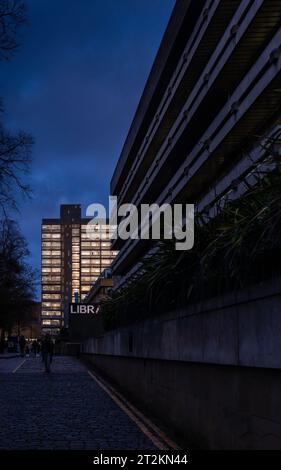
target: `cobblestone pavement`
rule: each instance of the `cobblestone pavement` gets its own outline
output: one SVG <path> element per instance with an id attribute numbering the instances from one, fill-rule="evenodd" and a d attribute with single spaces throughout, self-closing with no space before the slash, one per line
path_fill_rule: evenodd
<path id="1" fill-rule="evenodd" d="M 0 362 L 11 363 L 0 368 L 0 449 L 73 449 L 104 450 L 149 450 L 155 449 L 153 444 L 95 381 L 89 375 L 84 365 L 74 358 L 66 357 L 54 357 L 51 374 L 46 374 L 43 370 L 41 358 L 27 358 L 25 362 L 21 359 L 11 359 Z"/>
<path id="2" fill-rule="evenodd" d="M 23 362 L 23 358 L 19 357 L 15 358 L 12 358 L 0 360 L 0 374 L 3 372 L 11 372 Z M 2 383 L 1 379 L 0 378 L 0 383 Z"/>

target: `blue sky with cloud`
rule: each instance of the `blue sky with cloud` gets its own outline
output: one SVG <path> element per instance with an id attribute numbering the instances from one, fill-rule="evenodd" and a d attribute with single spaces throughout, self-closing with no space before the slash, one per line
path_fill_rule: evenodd
<path id="1" fill-rule="evenodd" d="M 174 0 L 26 0 L 28 11 L 28 23 L 20 34 L 22 46 L 11 62 L 1 62 L 0 93 L 3 97 L 6 111 L 5 120 L 6 126 L 12 129 L 22 129 L 32 134 L 35 140 L 32 169 L 30 181 L 33 191 L 32 199 L 20 202 L 21 214 L 17 217 L 29 244 L 32 264 L 39 269 L 40 263 L 40 226 L 42 217 L 58 217 L 60 203 L 81 203 L 84 210 L 92 202 L 107 203 L 110 179 L 119 156 L 149 72 L 174 5 Z"/>

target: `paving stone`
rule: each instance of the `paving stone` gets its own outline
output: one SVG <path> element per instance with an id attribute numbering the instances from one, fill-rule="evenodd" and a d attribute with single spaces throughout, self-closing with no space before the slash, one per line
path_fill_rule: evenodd
<path id="1" fill-rule="evenodd" d="M 153 443 L 147 438 L 130 418 L 125 414 L 96 382 L 90 377 L 85 366 L 75 358 L 58 356 L 53 359 L 51 374 L 45 374 L 40 358 L 28 358 L 22 366 L 14 373 L 0 369 L 0 449 L 63 449 L 126 450 L 130 449 L 143 450 L 155 450 Z"/>

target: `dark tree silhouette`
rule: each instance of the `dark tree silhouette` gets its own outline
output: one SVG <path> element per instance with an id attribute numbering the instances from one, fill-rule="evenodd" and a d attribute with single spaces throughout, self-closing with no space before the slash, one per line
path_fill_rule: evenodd
<path id="1" fill-rule="evenodd" d="M 9 210 L 16 207 L 17 193 L 28 194 L 30 190 L 25 181 L 25 176 L 30 167 L 32 143 L 32 137 L 24 132 L 11 133 L 5 128 L 3 120 L 4 116 L 4 107 L 0 99 L 0 326 L 1 334 L 0 349 L 6 332 L 9 332 L 15 324 L 23 321 L 32 314 L 34 303 L 35 273 L 26 262 L 28 251 L 26 243 L 16 223 L 10 219 Z M 24 2 L 17 0 L 0 0 L 0 60 L 9 60 L 17 50 L 19 46 L 17 38 L 18 28 L 26 22 L 26 10 Z"/>
<path id="2" fill-rule="evenodd" d="M 29 170 L 31 160 L 32 138 L 28 133 L 20 132 L 17 134 L 10 134 L 0 122 L 0 205 L 5 216 L 9 207 L 16 207 L 15 189 L 18 189 L 25 194 L 29 194 L 30 190 L 29 186 L 24 181 L 24 176 Z"/>
<path id="3" fill-rule="evenodd" d="M 11 207 L 16 208 L 16 199 L 15 194 L 19 190 L 26 195 L 30 190 L 24 179 L 25 174 L 29 171 L 30 164 L 31 150 L 33 141 L 31 136 L 24 132 L 19 132 L 15 134 L 10 133 L 5 127 L 3 122 L 4 114 L 4 109 L 2 101 L 0 101 L 0 207 L 2 210 L 2 216 L 6 217 L 8 209 Z M 19 46 L 17 39 L 18 28 L 26 22 L 26 8 L 24 2 L 17 0 L 0 0 L 0 59 L 10 59 Z"/>
<path id="4" fill-rule="evenodd" d="M 0 59 L 9 60 L 18 48 L 19 44 L 17 38 L 18 28 L 23 25 L 26 21 L 26 7 L 23 1 L 16 0 L 0 0 Z"/>
<path id="5" fill-rule="evenodd" d="M 36 282 L 36 272 L 26 263 L 26 259 L 29 253 L 26 242 L 20 231 L 15 221 L 5 219 L 0 226 L 0 297 L 1 301 L 0 318 L 0 326 L 3 336 L 5 331 L 10 331 L 14 325 L 28 317 L 32 312 L 33 301 Z"/>

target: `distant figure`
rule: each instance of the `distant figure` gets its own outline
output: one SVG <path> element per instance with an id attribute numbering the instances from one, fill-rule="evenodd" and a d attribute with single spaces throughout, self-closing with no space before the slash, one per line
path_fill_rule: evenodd
<path id="1" fill-rule="evenodd" d="M 21 335 L 19 340 L 20 352 L 21 357 L 24 357 L 25 353 L 25 349 L 26 343 L 25 337 L 22 335 Z"/>
<path id="2" fill-rule="evenodd" d="M 44 338 L 45 337 L 41 338 L 41 342 L 40 347 L 42 362 L 44 362 L 44 350 L 43 348 Z"/>
<path id="3" fill-rule="evenodd" d="M 29 343 L 27 343 L 25 349 L 25 353 L 28 358 L 30 355 L 30 347 Z"/>
<path id="4" fill-rule="evenodd" d="M 35 339 L 32 343 L 32 351 L 34 355 L 35 358 L 37 356 L 38 348 L 38 344 L 36 340 Z"/>
<path id="5" fill-rule="evenodd" d="M 4 353 L 5 351 L 5 338 L 4 334 L 1 334 L 0 341 L 0 353 Z"/>
<path id="6" fill-rule="evenodd" d="M 54 345 L 49 333 L 47 333 L 43 341 L 42 342 L 42 356 L 45 366 L 45 370 L 48 374 L 50 371 L 50 365 L 51 365 L 54 348 Z"/>

